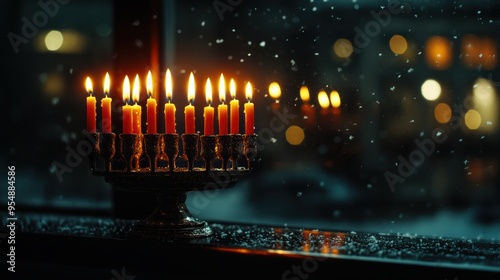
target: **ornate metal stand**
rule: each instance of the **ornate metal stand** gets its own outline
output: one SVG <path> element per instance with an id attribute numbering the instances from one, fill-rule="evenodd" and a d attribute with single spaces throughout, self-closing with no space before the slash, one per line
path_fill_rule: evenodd
<path id="1" fill-rule="evenodd" d="M 187 193 L 192 192 L 205 192 L 233 187 L 241 177 L 246 175 L 252 171 L 256 152 L 256 135 L 230 135 L 200 136 L 196 134 L 158 134 L 147 135 L 123 134 L 118 136 L 120 148 L 116 150 L 115 143 L 115 135 L 103 135 L 94 132 L 91 139 L 95 139 L 93 151 L 89 156 L 92 175 L 101 176 L 116 189 L 140 192 L 151 192 L 156 194 L 158 201 L 157 208 L 148 218 L 138 221 L 129 232 L 130 238 L 151 239 L 167 239 L 207 237 L 213 233 L 207 223 L 194 217 L 185 204 Z M 159 166 L 158 161 L 165 158 L 168 162 L 168 167 Z M 140 156 L 147 157 L 147 166 L 141 166 Z M 182 139 L 182 148 L 183 154 L 179 156 L 179 139 Z M 246 160 L 246 166 L 237 166 L 239 160 Z M 178 161 L 184 161 L 186 167 L 179 167 Z M 220 165 L 214 164 L 215 159 L 219 159 Z M 230 160 L 231 168 L 227 167 Z M 100 166 L 99 161 L 105 162 Z"/>

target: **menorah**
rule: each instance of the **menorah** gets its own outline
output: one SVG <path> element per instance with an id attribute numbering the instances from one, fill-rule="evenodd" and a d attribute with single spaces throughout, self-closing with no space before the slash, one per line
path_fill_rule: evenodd
<path id="1" fill-rule="evenodd" d="M 93 140 L 93 150 L 89 157 L 89 166 L 93 175 L 101 176 L 116 189 L 128 191 L 155 193 L 158 201 L 156 209 L 150 216 L 135 223 L 129 233 L 131 238 L 148 238 L 161 239 L 207 237 L 213 233 L 207 222 L 194 217 L 185 204 L 188 192 L 203 191 L 209 186 L 211 190 L 230 188 L 234 186 L 240 178 L 253 170 L 257 151 L 257 134 L 240 134 L 210 135 L 165 133 L 149 134 L 121 134 L 96 132 L 90 134 Z"/>

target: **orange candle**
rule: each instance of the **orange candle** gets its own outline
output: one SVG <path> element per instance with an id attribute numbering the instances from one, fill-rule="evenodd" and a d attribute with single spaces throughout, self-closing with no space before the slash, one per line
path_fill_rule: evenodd
<path id="1" fill-rule="evenodd" d="M 189 78 L 188 89 L 188 100 L 189 104 L 185 107 L 185 133 L 188 134 L 194 134 L 195 132 L 195 110 L 193 105 L 191 104 L 194 102 L 195 92 L 195 87 L 194 76 L 192 72 L 191 73 Z"/>
<path id="2" fill-rule="evenodd" d="M 111 111 L 111 105 L 112 101 L 110 97 L 109 98 L 110 82 L 110 78 L 108 73 L 106 73 L 104 81 L 104 91 L 105 97 L 101 100 L 102 114 L 102 129 L 103 133 L 110 133 L 112 132 Z"/>
<path id="3" fill-rule="evenodd" d="M 139 98 L 140 92 L 140 82 L 138 74 L 137 74 L 135 78 L 133 87 L 132 96 L 134 103 L 134 105 L 132 105 L 133 117 L 133 132 L 131 133 L 139 134 L 143 133 L 142 132 L 141 121 L 142 109 L 140 105 L 138 105 Z"/>
<path id="4" fill-rule="evenodd" d="M 246 86 L 246 91 L 245 89 L 246 95 L 246 99 L 247 97 L 248 102 L 244 104 L 245 122 L 245 133 L 248 135 L 254 134 L 254 104 L 251 102 L 252 98 L 252 92 L 253 90 L 251 84 L 248 82 Z"/>
<path id="5" fill-rule="evenodd" d="M 239 100 L 236 99 L 236 87 L 235 83 L 233 79 L 231 79 L 230 82 L 230 93 L 232 98 L 233 98 L 230 102 L 230 133 L 233 134 L 239 134 Z"/>
<path id="6" fill-rule="evenodd" d="M 147 88 L 147 92 L 149 97 L 147 100 L 147 133 L 150 134 L 156 134 L 157 132 L 157 122 L 156 117 L 157 119 L 156 108 L 157 104 L 155 99 L 153 97 L 152 99 L 153 88 L 153 84 L 151 71 L 149 71 L 147 75 L 147 82 L 146 80 Z"/>
<path id="7" fill-rule="evenodd" d="M 172 134 L 176 133 L 175 122 L 175 113 L 176 109 L 175 104 L 171 103 L 172 97 L 172 81 L 171 74 L 169 69 L 167 69 L 166 74 L 165 84 L 166 92 L 167 104 L 166 102 L 164 111 L 165 117 L 165 132 L 168 134 Z"/>
<path id="8" fill-rule="evenodd" d="M 128 76 L 125 76 L 122 92 L 123 92 L 123 100 L 125 104 L 122 108 L 123 126 L 122 130 L 124 134 L 131 134 L 133 131 L 132 127 L 133 127 L 132 107 L 128 104 L 130 100 L 130 84 Z"/>
<path id="9" fill-rule="evenodd" d="M 96 100 L 94 96 L 92 96 L 93 91 L 92 84 L 92 83 L 89 77 L 87 77 L 86 82 L 86 88 L 89 95 L 86 99 L 87 122 L 87 131 L 91 133 L 96 133 Z"/>
<path id="10" fill-rule="evenodd" d="M 225 83 L 223 74 L 221 74 L 219 82 L 219 98 L 221 102 L 222 103 L 218 105 L 218 120 L 219 134 L 223 135 L 228 134 L 228 108 L 226 104 L 225 103 Z"/>
<path id="11" fill-rule="evenodd" d="M 214 127 L 213 129 L 214 121 L 214 109 L 211 105 L 212 101 L 212 88 L 211 83 L 209 78 L 208 77 L 206 84 L 205 92 L 206 96 L 206 100 L 208 105 L 204 108 L 204 135 L 213 135 L 214 133 Z"/>

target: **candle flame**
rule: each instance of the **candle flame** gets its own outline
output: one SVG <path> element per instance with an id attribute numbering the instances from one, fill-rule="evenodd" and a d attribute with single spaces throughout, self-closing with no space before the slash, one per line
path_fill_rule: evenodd
<path id="1" fill-rule="evenodd" d="M 92 95 L 93 91 L 92 82 L 90 78 L 91 77 L 87 77 L 86 81 L 85 85 L 86 83 L 86 89 L 89 94 Z"/>
<path id="2" fill-rule="evenodd" d="M 110 79 L 108 71 L 105 76 L 104 83 L 104 93 L 107 97 L 109 95 L 110 87 Z"/>
<path id="3" fill-rule="evenodd" d="M 336 108 L 340 107 L 341 103 L 341 100 L 338 91 L 334 90 L 330 92 L 330 101 L 333 107 Z"/>
<path id="4" fill-rule="evenodd" d="M 252 99 L 252 93 L 253 89 L 251 83 L 249 82 L 247 82 L 245 90 L 245 94 L 248 101 L 249 103 Z"/>
<path id="5" fill-rule="evenodd" d="M 329 107 L 330 103 L 330 101 L 327 94 L 324 90 L 321 90 L 318 94 L 318 102 L 321 107 L 321 108 L 325 109 Z"/>
<path id="6" fill-rule="evenodd" d="M 224 77 L 222 73 L 219 80 L 219 98 L 222 104 L 223 102 L 224 104 L 226 97 L 226 87 Z"/>
<path id="7" fill-rule="evenodd" d="M 237 98 L 236 97 L 236 85 L 234 79 L 231 79 L 230 82 L 230 94 L 233 99 Z"/>
<path id="8" fill-rule="evenodd" d="M 192 72 L 191 72 L 189 77 L 188 88 L 188 101 L 189 103 L 193 103 L 195 96 L 195 85 L 194 76 Z"/>
<path id="9" fill-rule="evenodd" d="M 307 86 L 303 85 L 300 89 L 300 94 L 301 100 L 305 103 L 309 102 L 310 98 L 310 95 L 309 90 Z"/>
<path id="10" fill-rule="evenodd" d="M 269 93 L 272 98 L 276 99 L 280 98 L 281 94 L 281 90 L 280 85 L 276 82 L 272 82 L 269 86 Z"/>
<path id="11" fill-rule="evenodd" d="M 134 102 L 137 103 L 139 100 L 140 86 L 140 82 L 138 74 L 137 74 L 135 78 L 132 93 L 132 97 Z"/>
<path id="12" fill-rule="evenodd" d="M 123 100 L 125 104 L 128 104 L 130 100 L 130 82 L 128 76 L 126 75 L 124 79 L 123 88 Z"/>
<path id="13" fill-rule="evenodd" d="M 165 83 L 166 97 L 168 102 L 170 103 L 172 99 L 172 87 L 173 89 L 171 73 L 169 69 L 168 68 L 166 72 Z"/>
<path id="14" fill-rule="evenodd" d="M 211 83 L 210 78 L 207 78 L 207 80 L 205 88 L 205 92 L 207 104 L 210 106 L 212 102 L 212 87 Z"/>
<path id="15" fill-rule="evenodd" d="M 150 97 L 152 96 L 153 88 L 153 84 L 151 71 L 148 71 L 147 77 L 146 80 L 146 87 L 149 98 Z"/>

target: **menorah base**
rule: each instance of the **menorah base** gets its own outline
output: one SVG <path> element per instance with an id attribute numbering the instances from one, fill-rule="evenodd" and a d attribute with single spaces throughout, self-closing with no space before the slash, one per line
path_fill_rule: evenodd
<path id="1" fill-rule="evenodd" d="M 150 216 L 135 223 L 127 234 L 130 239 L 153 240 L 160 240 L 165 241 L 186 238 L 198 238 L 211 236 L 212 232 L 207 222 L 195 218 L 186 206 L 187 192 L 198 192 L 203 196 L 210 198 L 217 194 L 219 190 L 233 187 L 241 176 L 248 174 L 251 170 L 243 168 L 228 171 L 220 169 L 208 171 L 196 167 L 191 171 L 179 168 L 173 173 L 161 168 L 156 172 L 94 172 L 94 174 L 104 176 L 106 182 L 110 183 L 113 187 L 122 190 L 136 192 L 150 192 L 156 194 L 157 200 L 157 206 L 155 210 Z"/>
<path id="2" fill-rule="evenodd" d="M 186 193 L 167 193 L 161 192 L 157 194 L 158 204 L 156 210 L 148 218 L 141 220 L 134 224 L 129 233 L 129 237 L 143 239 L 158 239 L 162 240 L 169 239 L 206 237 L 211 235 L 212 231 L 206 222 L 193 217 L 186 206 L 185 201 L 187 197 Z"/>

